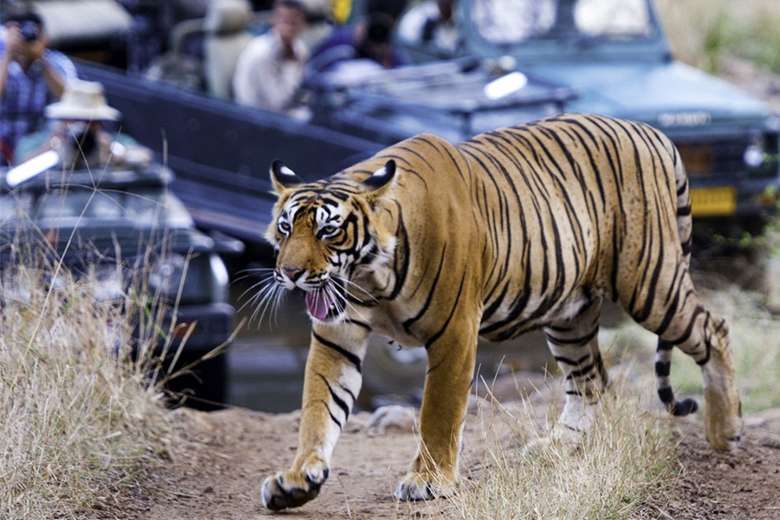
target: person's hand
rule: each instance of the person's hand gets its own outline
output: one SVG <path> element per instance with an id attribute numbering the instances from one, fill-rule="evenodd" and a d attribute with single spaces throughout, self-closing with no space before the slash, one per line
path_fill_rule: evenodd
<path id="1" fill-rule="evenodd" d="M 11 24 L 6 27 L 4 42 L 5 46 L 5 52 L 8 58 L 15 60 L 23 54 L 25 44 L 19 27 L 15 24 Z"/>

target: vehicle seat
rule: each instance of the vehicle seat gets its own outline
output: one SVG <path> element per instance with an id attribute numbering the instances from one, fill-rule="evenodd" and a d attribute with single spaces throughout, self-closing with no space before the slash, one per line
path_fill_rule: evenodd
<path id="1" fill-rule="evenodd" d="M 184 20 L 176 24 L 171 31 L 169 38 L 169 50 L 164 54 L 157 57 L 144 73 L 145 77 L 152 80 L 168 82 L 188 90 L 203 91 L 204 87 L 203 56 L 203 36 L 204 32 L 202 19 Z"/>
<path id="2" fill-rule="evenodd" d="M 206 33 L 205 44 L 205 73 L 208 92 L 214 96 L 227 99 L 232 97 L 232 80 L 239 56 L 248 43 L 252 40 L 253 35 L 247 28 L 253 20 L 253 14 L 251 6 L 248 0 L 212 0 L 204 24 Z"/>

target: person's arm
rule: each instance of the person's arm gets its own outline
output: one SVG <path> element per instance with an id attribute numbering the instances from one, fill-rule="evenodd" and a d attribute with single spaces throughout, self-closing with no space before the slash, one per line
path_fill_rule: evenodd
<path id="1" fill-rule="evenodd" d="M 46 51 L 45 46 L 45 42 L 41 42 L 37 58 L 43 70 L 43 76 L 51 96 L 56 99 L 60 99 L 64 91 L 65 85 L 68 80 L 76 77 L 75 65 L 64 55 L 54 51 Z"/>
<path id="2" fill-rule="evenodd" d="M 3 54 L 0 57 L 0 99 L 3 96 L 9 73 L 9 67 L 21 43 L 21 36 L 17 27 L 7 27 L 5 33 Z"/>
<path id="3" fill-rule="evenodd" d="M 66 78 L 57 69 L 44 55 L 41 59 L 41 61 L 43 68 L 43 75 L 48 87 L 50 93 L 57 99 L 61 98 L 64 91 Z"/>
<path id="4" fill-rule="evenodd" d="M 5 86 L 7 82 L 9 65 L 11 60 L 8 53 L 3 53 L 0 57 L 0 98 L 2 98 L 5 90 Z"/>
<path id="5" fill-rule="evenodd" d="M 235 68 L 233 80 L 233 97 L 236 102 L 243 105 L 254 105 L 254 92 L 252 79 L 253 59 L 253 41 L 244 50 L 240 55 Z"/>

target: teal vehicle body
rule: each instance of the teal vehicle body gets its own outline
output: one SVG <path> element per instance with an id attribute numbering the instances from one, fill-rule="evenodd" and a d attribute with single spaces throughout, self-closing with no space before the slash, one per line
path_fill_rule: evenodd
<path id="1" fill-rule="evenodd" d="M 746 128 L 765 124 L 768 116 L 768 109 L 764 104 L 730 84 L 687 65 L 674 61 L 665 61 L 656 63 L 595 63 L 542 64 L 529 66 L 527 70 L 556 82 L 567 85 L 577 93 L 577 98 L 568 104 L 567 110 L 594 112 L 636 120 L 641 120 L 672 133 L 694 128 L 710 130 L 717 133 L 725 125 L 733 125 Z M 698 114 L 685 121 L 684 117 L 677 119 L 670 114 Z"/>
<path id="2" fill-rule="evenodd" d="M 561 109 L 568 112 L 596 113 L 648 123 L 666 133 L 680 149 L 694 189 L 694 216 L 715 219 L 723 217 L 744 227 L 760 227 L 760 216 L 774 209 L 776 201 L 774 194 L 778 187 L 778 137 L 780 121 L 764 103 L 730 84 L 674 59 L 651 0 L 631 0 L 620 2 L 605 0 L 465 0 L 460 2 L 456 22 L 460 36 L 457 49 L 448 52 L 408 42 L 399 42 L 418 63 L 467 57 L 494 63 L 506 73 L 516 71 L 569 90 L 573 94 Z"/>

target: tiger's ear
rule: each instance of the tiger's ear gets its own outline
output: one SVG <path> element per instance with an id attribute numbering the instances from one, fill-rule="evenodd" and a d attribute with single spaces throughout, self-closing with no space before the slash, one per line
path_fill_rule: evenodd
<path id="1" fill-rule="evenodd" d="M 386 162 L 384 166 L 377 170 L 373 174 L 363 181 L 363 185 L 367 187 L 369 192 L 376 195 L 381 194 L 385 189 L 391 185 L 396 173 L 396 165 L 395 161 L 391 159 Z"/>
<path id="2" fill-rule="evenodd" d="M 278 195 L 282 193 L 286 190 L 295 187 L 296 185 L 303 184 L 304 181 L 297 176 L 293 171 L 278 160 L 274 160 L 271 164 L 269 172 L 274 192 Z"/>

